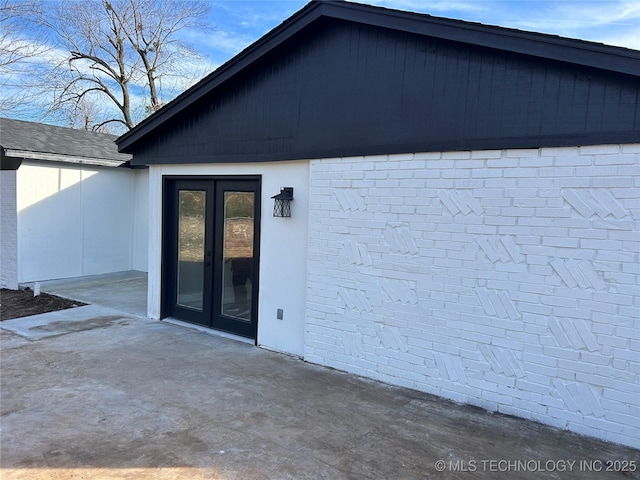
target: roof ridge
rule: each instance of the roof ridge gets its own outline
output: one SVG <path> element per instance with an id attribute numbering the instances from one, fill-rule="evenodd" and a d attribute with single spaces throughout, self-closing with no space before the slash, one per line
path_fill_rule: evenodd
<path id="1" fill-rule="evenodd" d="M 69 131 L 77 132 L 81 132 L 92 135 L 103 135 L 116 138 L 118 137 L 118 135 L 109 133 L 101 132 L 97 132 L 89 130 L 71 127 L 62 126 L 58 125 L 40 122 L 35 122 L 21 119 L 17 119 L 8 117 L 0 117 L 0 121 L 21 122 L 26 124 L 37 125 L 49 128 L 62 129 Z"/>

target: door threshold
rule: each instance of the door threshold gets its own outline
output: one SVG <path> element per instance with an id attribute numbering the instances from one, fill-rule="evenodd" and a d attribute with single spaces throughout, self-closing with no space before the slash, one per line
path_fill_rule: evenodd
<path id="1" fill-rule="evenodd" d="M 225 338 L 236 341 L 255 346 L 256 344 L 255 340 L 248 338 L 236 335 L 222 331 L 209 328 L 199 325 L 191 323 L 168 317 L 160 320 L 162 322 L 168 323 L 173 325 L 191 329 L 204 333 Z"/>

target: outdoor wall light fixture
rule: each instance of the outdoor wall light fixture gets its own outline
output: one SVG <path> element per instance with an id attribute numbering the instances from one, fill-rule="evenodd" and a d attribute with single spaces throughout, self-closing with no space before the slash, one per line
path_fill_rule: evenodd
<path id="1" fill-rule="evenodd" d="M 274 204 L 273 217 L 291 217 L 291 210 L 290 203 L 293 199 L 293 187 L 282 187 L 279 194 L 278 194 L 270 198 L 274 199 Z"/>

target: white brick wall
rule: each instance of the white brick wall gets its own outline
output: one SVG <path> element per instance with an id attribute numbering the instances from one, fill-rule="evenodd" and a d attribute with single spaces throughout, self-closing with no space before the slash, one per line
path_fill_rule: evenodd
<path id="1" fill-rule="evenodd" d="M 639 293 L 640 145 L 607 145 L 593 147 L 434 153 L 315 160 L 311 162 L 310 212 L 305 359 L 373 378 L 640 448 L 640 297 Z"/>
<path id="2" fill-rule="evenodd" d="M 16 171 L 0 171 L 0 288 L 18 289 L 17 268 L 17 221 L 16 198 Z"/>

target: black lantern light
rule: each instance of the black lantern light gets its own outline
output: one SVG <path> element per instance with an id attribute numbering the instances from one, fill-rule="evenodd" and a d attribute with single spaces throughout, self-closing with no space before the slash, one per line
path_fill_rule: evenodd
<path id="1" fill-rule="evenodd" d="M 291 217 L 291 210 L 290 203 L 293 199 L 293 187 L 282 187 L 279 194 L 278 194 L 270 198 L 274 199 L 274 204 L 273 217 Z"/>

